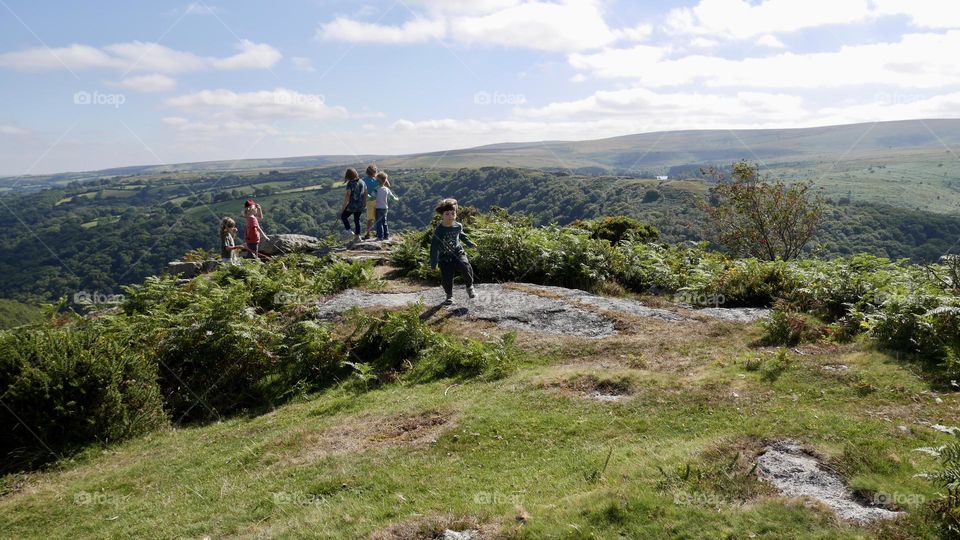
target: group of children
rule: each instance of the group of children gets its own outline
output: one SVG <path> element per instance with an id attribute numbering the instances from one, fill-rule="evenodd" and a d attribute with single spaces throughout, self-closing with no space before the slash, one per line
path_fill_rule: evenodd
<path id="1" fill-rule="evenodd" d="M 376 165 L 371 164 L 366 168 L 365 175 L 362 179 L 354 168 L 347 169 L 344 179 L 347 188 L 344 194 L 343 205 L 340 218 L 344 226 L 344 237 L 351 236 L 354 241 L 371 238 L 371 228 L 373 228 L 377 240 L 384 241 L 389 239 L 389 230 L 387 219 L 390 199 L 400 201 L 390 188 L 389 178 L 386 172 L 377 170 Z M 360 237 L 360 216 L 366 212 L 366 232 L 364 238 Z M 350 219 L 352 215 L 354 223 L 354 232 L 351 234 Z"/>
<path id="2" fill-rule="evenodd" d="M 263 218 L 262 207 L 251 199 L 247 199 L 244 206 L 243 215 L 245 219 L 245 245 L 236 245 L 235 236 L 238 232 L 235 220 L 229 217 L 222 218 L 220 226 L 220 241 L 222 262 L 235 262 L 239 257 L 239 252 L 244 251 L 252 258 L 261 258 L 262 256 L 259 252 L 259 243 L 261 239 L 270 240 L 261 227 L 260 222 Z"/>
<path id="3" fill-rule="evenodd" d="M 346 187 L 340 218 L 344 227 L 345 238 L 357 242 L 363 239 L 370 239 L 372 228 L 378 241 L 389 240 L 390 236 L 387 220 L 390 199 L 400 201 L 390 187 L 388 175 L 371 164 L 366 168 L 365 175 L 362 179 L 354 168 L 347 169 L 344 178 Z M 453 283 L 455 275 L 459 273 L 464 281 L 468 298 L 475 298 L 473 270 L 463 246 L 477 247 L 463 231 L 463 226 L 456 221 L 458 206 L 456 199 L 444 199 L 435 209 L 442 219 L 435 229 L 432 238 L 429 261 L 432 270 L 440 267 L 442 287 L 446 295 L 444 305 L 453 304 Z M 243 215 L 246 222 L 244 240 L 246 245 L 237 245 L 235 238 L 238 231 L 234 219 L 225 216 L 220 223 L 220 240 L 222 261 L 226 263 L 236 262 L 240 251 L 245 251 L 251 258 L 262 258 L 258 248 L 261 239 L 270 240 L 259 224 L 263 217 L 262 207 L 249 198 L 244 205 Z M 360 236 L 361 213 L 366 215 L 366 233 L 364 237 Z M 351 217 L 355 228 L 351 231 L 350 223 Z"/>

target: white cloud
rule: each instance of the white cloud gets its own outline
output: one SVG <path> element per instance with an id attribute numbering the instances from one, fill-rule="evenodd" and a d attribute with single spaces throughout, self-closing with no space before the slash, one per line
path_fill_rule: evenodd
<path id="1" fill-rule="evenodd" d="M 771 34 L 766 34 L 759 37 L 756 41 L 757 44 L 767 47 L 774 48 L 779 48 L 781 49 L 786 48 L 786 45 L 778 38 Z"/>
<path id="2" fill-rule="evenodd" d="M 343 17 L 339 17 L 328 23 L 324 23 L 316 32 L 316 37 L 323 40 L 371 43 L 404 44 L 424 42 L 443 38 L 446 33 L 446 22 L 442 19 L 431 19 L 417 18 L 406 22 L 400 26 L 391 26 L 357 21 Z"/>
<path id="3" fill-rule="evenodd" d="M 742 40 L 760 36 L 787 33 L 831 25 L 845 25 L 872 22 L 882 17 L 905 16 L 915 27 L 935 29 L 960 28 L 960 11 L 944 0 L 762 0 L 758 2 L 747 0 L 700 0 L 694 7 L 673 8 L 667 15 L 665 26 L 670 32 L 705 36 L 715 39 L 733 39 Z"/>
<path id="4" fill-rule="evenodd" d="M 538 108 L 516 108 L 513 113 L 519 118 L 557 120 L 566 120 L 633 117 L 655 119 L 666 123 L 671 116 L 677 121 L 689 122 L 694 119 L 703 125 L 727 122 L 739 122 L 748 117 L 753 122 L 780 122 L 791 121 L 805 115 L 802 98 L 794 95 L 753 92 L 738 92 L 732 95 L 705 94 L 700 92 L 670 93 L 659 94 L 643 87 L 611 91 L 599 91 L 588 97 L 580 100 L 554 103 Z"/>
<path id="5" fill-rule="evenodd" d="M 451 37 L 466 44 L 494 45 L 556 51 L 569 51 L 598 48 L 611 43 L 616 37 L 603 19 L 594 2 L 586 0 L 568 0 L 562 3 L 530 2 L 510 7 L 484 15 L 454 18 L 451 22 Z"/>
<path id="6" fill-rule="evenodd" d="M 942 0 L 874 0 L 876 14 L 882 15 L 905 15 L 910 19 L 913 25 L 923 28 L 934 28 L 939 29 L 960 28 L 960 12 L 953 3 Z"/>
<path id="7" fill-rule="evenodd" d="M 611 28 L 604 20 L 600 4 L 597 0 L 526 1 L 444 2 L 429 0 L 416 2 L 427 11 L 400 25 L 387 25 L 360 21 L 341 16 L 319 26 L 316 35 L 318 39 L 367 43 L 406 44 L 442 40 L 468 45 L 516 47 L 560 52 L 596 49 L 620 40 L 641 41 L 648 38 L 653 30 L 650 24 L 639 24 L 633 27 L 620 29 Z"/>
<path id="8" fill-rule="evenodd" d="M 24 135 L 30 133 L 26 130 L 16 126 L 5 124 L 0 124 L 0 134 L 5 135 Z"/>
<path id="9" fill-rule="evenodd" d="M 312 60 L 310 58 L 302 57 L 292 57 L 291 61 L 297 71 L 306 72 L 315 72 L 316 70 L 312 64 Z"/>
<path id="10" fill-rule="evenodd" d="M 28 72 L 68 69 L 75 71 L 100 68 L 130 71 L 144 71 L 169 74 L 212 69 L 222 70 L 268 68 L 281 59 L 281 53 L 268 44 L 258 44 L 245 39 L 235 46 L 240 50 L 237 54 L 226 57 L 203 57 L 187 51 L 179 51 L 156 43 L 135 41 L 108 45 L 100 48 L 77 44 L 56 48 L 41 47 L 0 54 L 0 66 Z"/>
<path id="11" fill-rule="evenodd" d="M 693 47 L 700 48 L 712 48 L 717 46 L 720 44 L 718 41 L 700 36 L 697 36 L 690 40 L 689 44 Z"/>
<path id="12" fill-rule="evenodd" d="M 648 86 L 676 86 L 702 82 L 709 87 L 784 88 L 832 88 L 845 86 L 877 84 L 919 88 L 936 88 L 960 83 L 960 67 L 945 51 L 960 50 L 960 31 L 949 31 L 942 34 L 906 34 L 899 42 L 846 46 L 834 52 L 801 54 L 786 52 L 771 56 L 734 59 L 702 55 L 691 55 L 675 59 L 667 58 L 670 48 L 639 46 L 627 49 L 608 49 L 592 54 L 575 53 L 569 56 L 569 62 L 576 69 L 590 72 L 599 77 L 635 79 Z"/>
<path id="13" fill-rule="evenodd" d="M 249 69 L 268 69 L 276 63 L 282 58 L 282 54 L 275 48 L 267 44 L 258 44 L 245 39 L 235 46 L 240 52 L 232 56 L 223 58 L 213 58 L 208 60 L 214 68 L 222 70 Z"/>
<path id="14" fill-rule="evenodd" d="M 321 120 L 346 118 L 350 115 L 344 107 L 331 107 L 326 105 L 324 96 L 317 94 L 306 94 L 283 88 L 271 90 L 248 92 L 236 92 L 224 89 L 206 90 L 167 99 L 165 104 L 173 108 L 223 119 L 238 120 L 263 120 L 270 121 L 280 119 L 310 119 Z"/>
<path id="15" fill-rule="evenodd" d="M 631 41 L 644 41 L 650 38 L 653 32 L 653 26 L 650 24 L 641 24 L 635 27 L 613 30 L 614 35 L 620 39 Z"/>
<path id="16" fill-rule="evenodd" d="M 159 74 L 147 74 L 149 75 L 131 76 L 125 77 L 120 81 L 112 83 L 112 85 L 137 91 L 146 93 L 171 91 L 175 89 L 177 84 L 176 80 L 165 75 Z"/>
<path id="17" fill-rule="evenodd" d="M 671 31 L 688 34 L 705 35 L 716 38 L 745 39 L 769 33 L 781 33 L 833 24 L 847 24 L 865 21 L 872 17 L 869 0 L 765 0 L 755 4 L 746 0 L 701 0 L 695 7 L 672 9 L 667 16 L 667 26 Z"/>

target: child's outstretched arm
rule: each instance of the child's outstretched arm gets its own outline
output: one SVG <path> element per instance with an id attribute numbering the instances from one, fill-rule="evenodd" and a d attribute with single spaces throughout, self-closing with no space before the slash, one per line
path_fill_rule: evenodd
<path id="1" fill-rule="evenodd" d="M 394 201 L 399 201 L 399 199 L 396 195 L 392 190 L 388 190 L 387 192 L 391 198 L 392 197 Z"/>

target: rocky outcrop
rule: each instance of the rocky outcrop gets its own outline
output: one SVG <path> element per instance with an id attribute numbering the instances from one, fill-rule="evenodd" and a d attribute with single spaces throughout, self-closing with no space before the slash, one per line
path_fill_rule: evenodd
<path id="1" fill-rule="evenodd" d="M 556 287 L 519 283 L 506 286 L 502 284 L 477 284 L 475 299 L 468 299 L 462 286 L 455 291 L 456 303 L 450 306 L 441 306 L 445 296 L 439 286 L 414 292 L 394 293 L 371 291 L 349 290 L 320 302 L 317 308 L 318 317 L 326 319 L 335 318 L 356 305 L 362 308 L 399 308 L 422 302 L 426 309 L 444 310 L 452 316 L 492 322 L 505 328 L 559 335 L 600 338 L 616 334 L 613 317 L 619 314 L 657 319 L 673 323 L 690 322 L 696 320 L 689 315 L 703 315 L 713 318 L 749 323 L 752 319 L 737 311 L 720 308 L 705 312 L 698 310 L 677 311 L 647 306 L 637 300 L 603 297 L 579 290 Z"/>
<path id="2" fill-rule="evenodd" d="M 169 262 L 167 268 L 166 273 L 170 275 L 174 275 L 184 279 L 191 279 L 204 273 L 213 271 L 220 266 L 220 260 L 208 260 L 206 261 L 177 261 Z"/>
<path id="3" fill-rule="evenodd" d="M 312 236 L 299 234 L 275 234 L 270 236 L 269 240 L 261 240 L 259 247 L 260 253 L 270 256 L 294 253 L 308 253 L 313 252 L 321 248 L 321 241 L 317 238 Z"/>
<path id="4" fill-rule="evenodd" d="M 862 523 L 867 523 L 875 520 L 896 518 L 902 514 L 877 506 L 869 506 L 855 499 L 852 493 L 840 476 L 807 451 L 797 441 L 778 441 L 767 448 L 757 460 L 760 476 L 774 485 L 782 495 L 789 497 L 809 497 L 822 503 L 834 511 L 841 519 Z"/>
<path id="5" fill-rule="evenodd" d="M 498 284 L 480 284 L 475 287 L 477 297 L 472 300 L 467 299 L 462 287 L 455 292 L 457 302 L 450 306 L 440 306 L 446 295 L 437 287 L 416 292 L 398 293 L 388 293 L 348 290 L 318 304 L 317 315 L 321 318 L 329 319 L 336 318 L 353 306 L 366 307 L 391 308 L 404 307 L 421 301 L 427 309 L 445 309 L 450 315 L 492 322 L 505 328 L 552 334 L 598 338 L 615 334 L 612 320 L 562 301 L 505 287 Z"/>

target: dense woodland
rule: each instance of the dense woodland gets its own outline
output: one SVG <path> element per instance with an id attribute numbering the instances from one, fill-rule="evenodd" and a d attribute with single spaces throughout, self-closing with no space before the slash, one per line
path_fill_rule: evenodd
<path id="1" fill-rule="evenodd" d="M 5 234 L 0 241 L 0 271 L 4 276 L 0 296 L 34 304 L 85 291 L 111 295 L 121 291 L 121 285 L 141 282 L 145 277 L 162 272 L 167 263 L 194 249 L 216 250 L 218 220 L 225 215 L 239 219 L 243 200 L 251 195 L 264 205 L 266 216 L 262 223 L 268 234 L 294 232 L 323 237 L 338 231 L 337 211 L 341 200 L 342 170 L 328 168 L 281 172 L 275 171 L 252 174 L 202 174 L 160 176 L 148 178 L 134 176 L 79 183 L 28 194 L 10 194 L 3 197 L 8 210 L 0 218 Z M 486 210 L 494 206 L 531 217 L 536 224 L 563 223 L 602 216 L 629 215 L 656 226 L 664 242 L 705 239 L 705 217 L 699 205 L 707 192 L 707 181 L 660 181 L 612 177 L 586 177 L 536 170 L 488 167 L 454 171 L 390 170 L 393 187 L 402 200 L 392 206 L 390 217 L 394 231 L 419 229 L 429 223 L 434 205 L 441 197 L 455 197 L 464 205 Z M 960 217 L 885 206 L 844 198 L 829 202 L 820 231 L 810 248 L 819 256 L 831 257 L 863 252 L 891 258 L 908 258 L 917 262 L 931 262 L 954 249 L 960 234 Z"/>

